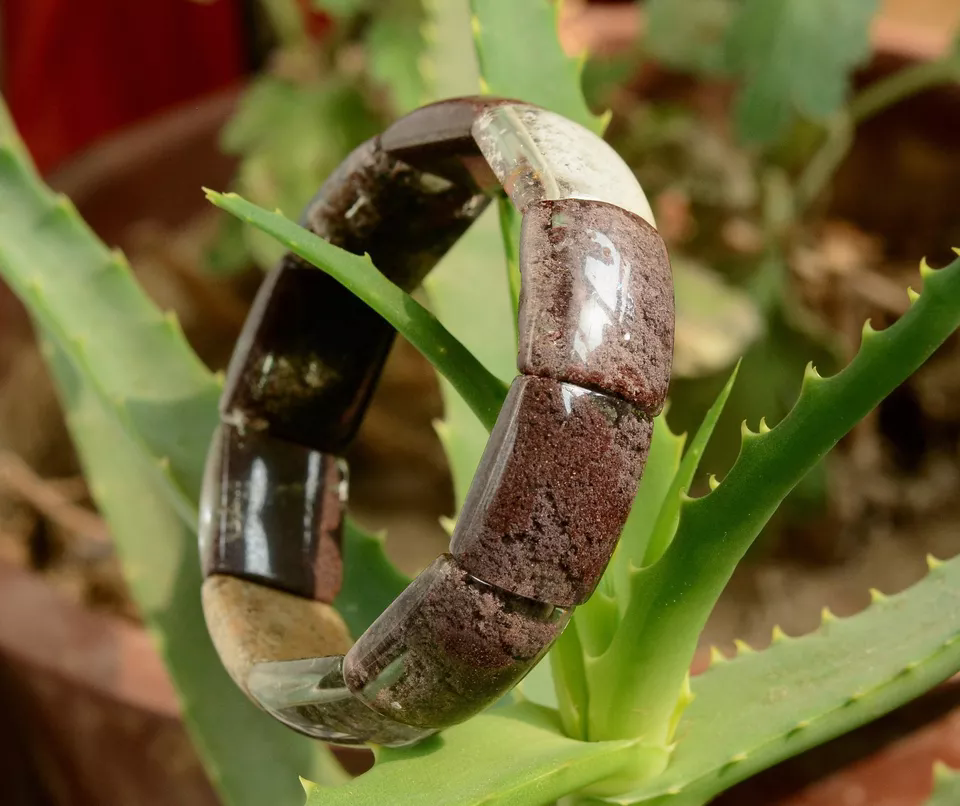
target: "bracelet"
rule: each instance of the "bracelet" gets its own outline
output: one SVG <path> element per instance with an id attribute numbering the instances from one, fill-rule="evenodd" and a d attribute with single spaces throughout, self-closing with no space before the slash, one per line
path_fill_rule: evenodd
<path id="1" fill-rule="evenodd" d="M 589 599 L 612 555 L 632 503 L 670 379 L 675 320 L 670 264 L 645 195 L 628 167 L 605 141 L 572 121 L 527 103 L 484 97 L 450 99 L 416 110 L 352 152 L 308 205 L 300 224 L 343 249 L 370 256 L 382 273 L 411 291 L 485 208 L 493 194 L 505 191 L 522 215 L 518 369 L 456 524 L 450 549 L 419 575 L 352 646 L 346 626 L 331 605 L 342 581 L 341 532 L 347 485 L 347 465 L 337 456 L 358 429 L 395 333 L 390 325 L 329 276 L 288 253 L 263 282 L 231 359 L 204 482 L 199 533 L 205 618 L 214 644 L 233 679 L 260 707 L 297 731 L 334 743 L 398 746 L 417 741 L 483 710 L 517 684 L 561 634 L 575 606 Z"/>

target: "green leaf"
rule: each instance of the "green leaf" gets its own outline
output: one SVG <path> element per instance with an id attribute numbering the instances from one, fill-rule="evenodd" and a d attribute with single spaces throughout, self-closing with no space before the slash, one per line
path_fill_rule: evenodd
<path id="1" fill-rule="evenodd" d="M 544 0 L 471 0 L 472 26 L 484 93 L 526 101 L 554 111 L 598 133 L 605 128 L 609 116 L 595 116 L 587 106 L 581 89 L 583 60 L 567 57 L 557 38 L 557 5 Z"/>
<path id="2" fill-rule="evenodd" d="M 267 75 L 256 79 L 242 97 L 237 110 L 220 135 L 224 151 L 243 156 L 234 181 L 235 189 L 256 203 L 269 209 L 280 209 L 295 216 L 313 196 L 321 184 L 354 146 L 379 132 L 380 124 L 362 93 L 344 77 L 332 75 L 297 82 L 284 78 Z M 261 267 L 268 268 L 278 260 L 284 250 L 275 240 L 253 228 L 242 227 L 244 243 Z M 316 53 L 294 52 L 290 58 L 316 58 Z"/>
<path id="3" fill-rule="evenodd" d="M 310 793 L 307 806 L 417 806 L 426 802 L 455 806 L 539 806 L 619 773 L 624 769 L 652 762 L 657 754 L 646 749 L 636 740 L 595 743 L 580 742 L 564 737 L 555 712 L 532 704 L 511 705 L 469 720 L 413 747 L 379 751 L 377 765 L 370 771 L 344 786 Z"/>
<path id="4" fill-rule="evenodd" d="M 477 94 L 480 88 L 478 67 L 470 30 L 470 11 L 467 0 L 422 0 L 426 17 L 423 30 L 426 49 L 421 64 L 421 70 L 425 81 L 428 100 L 439 100 L 444 98 Z"/>
<path id="5" fill-rule="evenodd" d="M 726 47 L 729 65 L 745 82 L 737 103 L 736 117 L 739 130 L 746 139 L 768 142 L 783 134 L 796 113 L 813 120 L 823 122 L 840 109 L 848 95 L 850 74 L 870 53 L 868 29 L 879 0 L 847 0 L 841 4 L 830 0 L 745 0 L 729 30 Z"/>
<path id="6" fill-rule="evenodd" d="M 226 803 L 234 806 L 297 802 L 297 775 L 312 775 L 327 785 L 340 782 L 346 776 L 323 747 L 293 733 L 255 707 L 227 677 L 206 631 L 199 598 L 200 575 L 195 536 L 170 506 L 167 495 L 137 449 L 69 362 L 65 354 L 48 343 L 46 352 L 58 386 L 68 422 L 94 496 L 109 525 L 122 562 L 125 576 L 177 689 L 192 736 L 205 761 L 207 772 Z"/>
<path id="7" fill-rule="evenodd" d="M 341 591 L 333 604 L 343 618 L 351 634 L 355 637 L 359 637 L 391 603 L 411 580 L 391 564 L 385 553 L 385 536 L 369 534 L 360 528 L 351 520 L 347 518 L 344 529 L 343 563 L 344 575 Z"/>
<path id="8" fill-rule="evenodd" d="M 757 435 L 745 429 L 740 456 L 725 480 L 708 496 L 683 502 L 678 533 L 662 559 L 653 566 L 633 573 L 632 593 L 618 632 L 606 653 L 589 666 L 591 698 L 590 736 L 599 738 L 638 735 L 669 740 L 677 695 L 682 689 L 699 634 L 737 564 L 786 495 L 854 425 L 912 373 L 960 326 L 960 259 L 937 273 L 922 265 L 924 291 L 897 323 L 878 333 L 865 326 L 861 350 L 845 370 L 824 380 L 811 367 L 793 410 L 773 429 Z"/>
<path id="9" fill-rule="evenodd" d="M 960 774 L 943 763 L 938 761 L 933 766 L 934 789 L 930 799 L 926 802 L 926 806 L 954 806 L 960 802 Z"/>
<path id="10" fill-rule="evenodd" d="M 152 629 L 177 686 L 190 697 L 188 723 L 205 763 L 230 805 L 281 801 L 288 791 L 292 766 L 308 771 L 288 732 L 263 719 L 230 682 L 210 646 L 199 608 L 200 575 L 196 547 L 197 502 L 207 446 L 216 423 L 220 385 L 192 352 L 173 320 L 159 312 L 134 280 L 121 254 L 108 252 L 64 198 L 53 195 L 38 178 L 1 102 L 0 107 L 0 274 L 27 307 L 45 338 L 56 347 L 54 366 L 72 430 L 87 469 L 93 492 L 105 511 L 129 575 L 132 592 Z M 387 561 L 380 542 L 348 523 L 345 535 L 345 556 L 362 558 L 363 569 L 351 566 L 340 595 L 351 628 L 357 635 L 377 614 L 372 611 L 403 582 Z M 172 503 L 184 527 L 175 528 L 167 508 Z M 251 731 L 236 728 L 248 718 L 255 717 Z"/>
<path id="11" fill-rule="evenodd" d="M 457 243 L 425 280 L 424 285 L 431 308 L 468 350 L 498 377 L 508 383 L 516 374 L 515 324 L 511 319 L 505 264 L 493 265 L 501 251 L 495 212 L 488 209 Z M 476 94 L 479 88 L 478 70 L 471 32 L 469 7 L 466 1 L 424 0 L 427 19 L 425 26 L 426 51 L 423 67 L 431 99 Z M 489 436 L 489 432 L 447 381 L 441 377 L 440 384 L 444 405 L 444 419 L 434 424 L 446 454 L 454 485 L 454 515 L 460 509 Z M 479 309 L 484 312 L 482 317 L 475 314 Z"/>
<path id="12" fill-rule="evenodd" d="M 620 601 L 621 611 L 625 609 L 631 597 L 631 585 L 630 580 L 632 569 L 642 567 L 658 515 L 664 505 L 672 483 L 679 469 L 687 436 L 674 434 L 667 423 L 668 407 L 655 419 L 652 443 L 642 478 L 615 555 L 607 574 L 612 574 L 614 579 L 613 590 Z"/>
<path id="13" fill-rule="evenodd" d="M 726 67 L 726 57 L 724 51 L 724 41 L 730 21 L 737 7 L 732 0 L 648 0 L 644 6 L 646 17 L 646 31 L 643 44 L 647 53 L 661 63 L 675 69 L 710 75 L 723 73 Z"/>
<path id="14" fill-rule="evenodd" d="M 431 307 L 459 341 L 501 380 L 508 382 L 517 374 L 515 325 L 512 321 L 506 268 L 497 264 L 502 258 L 496 212 L 489 208 L 457 243 L 425 280 L 425 286 Z M 444 402 L 444 419 L 435 426 L 445 450 L 454 482 L 455 512 L 459 511 L 489 436 L 489 431 L 446 379 L 440 378 Z"/>
<path id="15" fill-rule="evenodd" d="M 455 387 L 488 430 L 495 421 L 506 393 L 505 385 L 487 370 L 428 310 L 378 271 L 368 257 L 355 255 L 333 245 L 278 213 L 270 213 L 232 193 L 223 194 L 207 190 L 207 197 L 214 204 L 276 238 L 286 248 L 324 271 L 365 302 L 404 335 Z"/>
<path id="16" fill-rule="evenodd" d="M 70 361 L 154 461 L 156 474 L 164 476 L 175 491 L 179 510 L 186 520 L 193 518 L 204 465 L 203 451 L 217 422 L 218 384 L 190 348 L 174 317 L 158 310 L 137 285 L 122 254 L 111 252 L 90 232 L 67 198 L 50 193 L 25 160 L 5 110 L 0 111 L 0 268 L 5 280 L 32 313 L 39 326 L 67 353 Z"/>
<path id="17" fill-rule="evenodd" d="M 422 29 L 424 17 L 421 0 L 394 0 L 379 9 L 366 34 L 365 43 L 368 56 L 370 73 L 373 79 L 389 89 L 392 96 L 394 112 L 403 114 L 421 105 L 426 99 L 425 82 L 420 63 L 426 46 Z"/>
<path id="18" fill-rule="evenodd" d="M 862 725 L 913 699 L 960 670 L 960 558 L 944 563 L 932 560 L 929 575 L 909 589 L 891 597 L 876 596 L 873 605 L 856 616 L 840 620 L 828 613 L 816 633 L 795 639 L 775 633 L 775 641 L 766 651 L 742 653 L 732 660 L 717 663 L 692 681 L 694 698 L 677 728 L 677 747 L 666 772 L 628 794 L 608 800 L 618 804 L 649 803 L 664 804 L 703 803 L 731 785 L 779 761 Z"/>
<path id="19" fill-rule="evenodd" d="M 660 507 L 645 553 L 642 566 L 648 566 L 660 559 L 674 537 L 678 526 L 681 502 L 690 489 L 701 458 L 727 401 L 736 379 L 739 368 L 739 362 L 727 382 L 718 395 L 716 400 L 705 415 L 696 435 L 686 451 Z"/>

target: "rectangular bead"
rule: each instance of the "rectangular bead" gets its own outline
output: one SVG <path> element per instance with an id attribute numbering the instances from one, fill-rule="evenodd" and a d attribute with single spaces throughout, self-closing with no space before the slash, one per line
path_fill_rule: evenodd
<path id="1" fill-rule="evenodd" d="M 528 207 L 522 223 L 520 258 L 522 281 L 519 316 L 519 371 L 604 391 L 634 403 L 653 415 L 661 410 L 669 388 L 674 336 L 674 301 L 672 276 L 666 249 L 657 231 L 638 216 L 612 205 L 596 201 L 569 199 L 539 202 Z"/>
<path id="2" fill-rule="evenodd" d="M 513 595 L 472 578 L 453 558 L 444 554 L 414 580 L 346 654 L 343 674 L 350 689 L 376 711 L 412 726 L 440 729 L 464 720 L 496 701 L 526 675 L 560 634 L 570 616 L 568 611 Z"/>
<path id="3" fill-rule="evenodd" d="M 346 495 L 345 465 L 338 458 L 255 432 L 241 433 L 236 427 L 221 424 L 211 446 L 201 499 L 200 552 L 205 576 L 218 573 L 250 579 L 308 598 L 332 603 L 342 582 L 341 534 Z"/>
<path id="4" fill-rule="evenodd" d="M 613 397 L 549 379 L 521 376 L 514 381 L 483 455 L 454 532 L 450 550 L 471 574 L 512 593 L 562 606 L 581 604 L 593 592 L 614 550 L 634 497 L 652 436 L 652 422 L 632 405 Z"/>
<path id="5" fill-rule="evenodd" d="M 324 451 L 339 454 L 354 435 L 371 396 L 396 332 L 386 321 L 333 278 L 290 254 L 263 281 L 228 368 L 220 409 L 225 420 L 269 430 L 274 435 Z M 425 174 L 381 152 L 372 141 L 358 148 L 327 181 L 309 206 L 301 222 L 319 236 L 353 253 L 368 252 L 380 271 L 407 290 L 413 288 L 483 210 L 487 200 L 473 191 Z"/>

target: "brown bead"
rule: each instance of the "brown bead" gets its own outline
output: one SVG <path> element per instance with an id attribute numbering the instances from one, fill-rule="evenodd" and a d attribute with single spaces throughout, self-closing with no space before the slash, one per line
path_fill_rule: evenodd
<path id="1" fill-rule="evenodd" d="M 616 206 L 597 201 L 566 199 L 540 202 L 529 206 L 523 220 L 520 251 L 522 283 L 519 317 L 519 370 L 524 373 L 546 377 L 604 391 L 638 405 L 651 415 L 660 412 L 667 394 L 671 371 L 674 334 L 674 300 L 671 268 L 663 241 L 655 229 L 638 216 Z"/>
<path id="2" fill-rule="evenodd" d="M 224 420 L 269 430 L 271 434 L 333 453 L 339 453 L 355 434 L 396 332 L 385 320 L 334 279 L 289 253 L 263 281 L 228 368 L 221 408 Z M 427 175 L 383 153 L 372 140 L 356 149 L 328 180 L 308 207 L 302 223 L 332 243 L 356 254 L 367 252 L 384 275 L 408 290 L 413 288 L 482 211 L 488 200 L 475 192 Z"/>
<path id="3" fill-rule="evenodd" d="M 452 181 L 486 191 L 500 188 L 499 182 L 481 153 L 472 132 L 477 117 L 484 109 L 509 102 L 504 99 L 480 96 L 470 96 L 443 100 L 418 108 L 395 122 L 381 134 L 381 146 L 385 152 L 424 171 L 448 178 Z"/>
<path id="4" fill-rule="evenodd" d="M 257 432 L 243 433 L 232 425 L 221 425 L 212 443 L 201 499 L 200 546 L 204 575 L 227 574 L 256 581 L 307 598 L 331 603 L 340 589 L 342 578 L 341 535 L 346 493 L 345 465 L 334 457 Z"/>
<path id="5" fill-rule="evenodd" d="M 634 498 L 651 439 L 653 423 L 634 406 L 616 398 L 550 379 L 521 376 L 514 381 L 479 465 L 452 538 L 451 552 L 472 575 L 512 593 L 562 606 L 580 604 L 592 594 L 613 552 Z"/>
<path id="6" fill-rule="evenodd" d="M 442 555 L 407 588 L 346 654 L 343 677 L 351 691 L 377 712 L 410 725 L 426 728 L 441 728 L 461 722 L 494 702 L 523 678 L 560 634 L 570 615 L 567 611 L 507 593 L 472 577 L 449 555 Z"/>

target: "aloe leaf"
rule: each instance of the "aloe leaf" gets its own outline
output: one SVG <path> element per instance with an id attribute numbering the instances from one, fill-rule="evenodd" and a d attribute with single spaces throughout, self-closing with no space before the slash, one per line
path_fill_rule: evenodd
<path id="1" fill-rule="evenodd" d="M 28 308 L 37 325 L 59 352 L 57 363 L 69 415 L 74 401 L 83 400 L 85 416 L 70 420 L 90 427 L 97 439 L 73 432 L 85 460 L 94 492 L 106 508 L 121 554 L 136 559 L 129 565 L 131 589 L 147 619 L 154 608 L 169 605 L 168 616 L 151 623 L 178 686 L 181 677 L 197 675 L 201 687 L 215 679 L 217 688 L 234 689 L 214 654 L 202 651 L 209 644 L 199 608 L 199 563 L 195 550 L 198 494 L 207 445 L 217 420 L 218 383 L 192 352 L 172 318 L 161 313 L 138 286 L 121 255 L 108 251 L 63 198 L 53 195 L 38 178 L 5 110 L 0 104 L 0 274 Z M 255 769 L 257 784 L 246 787 L 230 783 L 229 804 L 245 804 L 244 791 L 286 793 L 288 762 L 281 757 L 285 732 L 280 730 L 276 753 L 259 747 L 259 730 L 237 731 L 229 708 L 252 709 L 238 692 L 226 692 L 209 707 L 190 710 L 187 723 L 198 740 L 204 763 L 221 780 L 238 781 Z M 345 554 L 362 558 L 363 572 L 351 566 L 339 597 L 352 632 L 359 634 L 377 614 L 372 611 L 404 582 L 383 554 L 382 543 L 349 523 L 345 535 Z M 128 503 L 99 495 L 101 466 L 112 482 L 129 476 Z M 116 445 L 118 466 L 125 469 L 127 453 L 137 452 L 142 468 L 112 473 L 103 452 Z M 151 503 L 158 490 L 164 494 L 186 526 L 184 532 L 173 530 L 161 505 Z M 163 546 L 176 553 L 177 579 L 159 575 Z M 180 631 L 197 643 L 197 655 L 168 654 L 164 647 L 181 646 Z M 178 608 L 160 596 L 174 585 L 185 606 Z M 138 520 L 121 507 L 138 505 L 140 488 L 146 490 Z M 265 736 L 276 736 L 268 723 L 260 722 Z M 244 760 L 260 756 L 259 766 Z M 92 441 L 87 457 L 83 445 Z"/>
<path id="2" fill-rule="evenodd" d="M 514 0 L 470 0 L 471 20 L 484 92 L 525 101 L 547 108 L 600 133 L 605 129 L 609 116 L 595 116 L 587 106 L 581 88 L 584 59 L 567 57 L 558 40 L 556 30 L 559 4 L 552 4 L 546 0 L 527 0 L 519 3 Z"/>
<path id="3" fill-rule="evenodd" d="M 739 6 L 726 36 L 726 53 L 729 66 L 746 80 L 737 104 L 736 116 L 739 129 L 744 136 L 757 141 L 768 141 L 782 134 L 797 112 L 811 120 L 824 121 L 841 108 L 848 92 L 851 72 L 870 55 L 869 26 L 878 5 L 878 0 L 850 0 L 838 6 L 830 0 L 748 0 Z"/>
<path id="4" fill-rule="evenodd" d="M 506 386 L 480 363 L 437 319 L 433 314 L 377 270 L 368 256 L 358 256 L 337 247 L 286 218 L 282 214 L 269 212 L 232 193 L 222 194 L 207 189 L 207 197 L 214 204 L 275 238 L 289 250 L 326 272 L 382 316 L 410 341 L 453 385 L 486 427 L 492 428 L 506 393 Z"/>
<path id="5" fill-rule="evenodd" d="M 172 508 L 158 480 L 110 412 L 84 382 L 65 354 L 48 343 L 45 352 L 56 380 L 66 416 L 94 496 L 109 525 L 128 581 L 143 617 L 153 635 L 181 699 L 184 715 L 211 779 L 227 804 L 294 803 L 298 790 L 296 775 L 312 775 L 326 784 L 338 783 L 346 775 L 320 746 L 287 730 L 250 703 L 225 673 L 205 629 L 199 598 L 200 575 L 195 536 Z"/>
<path id="6" fill-rule="evenodd" d="M 445 98 L 476 94 L 480 87 L 477 61 L 471 39 L 470 10 L 467 0 L 423 0 L 425 19 L 423 30 L 425 50 L 419 63 L 425 84 L 425 90 L 428 100 L 439 100 Z"/>
<path id="7" fill-rule="evenodd" d="M 403 114 L 421 105 L 425 99 L 425 83 L 420 64 L 425 45 L 423 31 L 423 8 L 420 0 L 395 0 L 378 8 L 365 37 L 365 44 L 368 56 L 370 73 L 374 80 L 388 88 L 393 99 L 393 107 L 396 112 Z"/>
<path id="8" fill-rule="evenodd" d="M 955 806 L 960 800 L 960 774 L 943 763 L 938 761 L 934 766 L 933 772 L 934 784 L 934 789 L 925 806 Z"/>
<path id="9" fill-rule="evenodd" d="M 139 288 L 122 254 L 109 251 L 89 230 L 67 198 L 53 195 L 42 183 L 25 156 L 4 108 L 0 110 L 0 272 L 46 333 L 67 353 L 70 361 L 155 462 L 155 468 L 175 490 L 178 509 L 187 520 L 192 519 L 203 470 L 204 452 L 217 420 L 216 410 L 220 387 L 189 346 L 174 316 L 160 312 Z"/>
<path id="10" fill-rule="evenodd" d="M 505 707 L 477 717 L 410 748 L 380 751 L 375 768 L 343 786 L 309 793 L 307 806 L 413 806 L 427 802 L 454 806 L 541 806 L 562 796 L 621 773 L 624 769 L 649 763 L 658 753 L 645 749 L 637 739 L 599 743 L 582 743 L 563 736 L 555 711 L 527 703 Z"/>
<path id="11" fill-rule="evenodd" d="M 694 698 L 677 728 L 677 746 L 666 772 L 626 795 L 609 799 L 613 804 L 705 802 L 727 787 L 781 760 L 864 724 L 911 700 L 960 670 L 960 558 L 944 563 L 931 559 L 929 575 L 904 592 L 887 597 L 875 593 L 872 605 L 852 618 L 838 619 L 827 612 L 818 631 L 801 638 L 790 638 L 777 631 L 771 647 L 761 652 L 744 652 L 732 660 L 719 662 L 691 681 Z"/>
<path id="12" fill-rule="evenodd" d="M 348 517 L 344 527 L 343 559 L 344 575 L 341 590 L 333 603 L 354 637 L 360 636 L 366 629 L 392 602 L 411 580 L 391 564 L 385 553 L 385 535 L 367 533 Z"/>
<path id="13" fill-rule="evenodd" d="M 457 243 L 425 280 L 424 286 L 431 308 L 457 338 L 487 367 L 502 380 L 509 381 L 516 375 L 516 323 L 511 318 L 505 264 L 499 264 L 501 251 L 495 213 L 489 208 Z M 471 15 L 467 0 L 425 0 L 426 22 L 424 30 L 427 47 L 422 65 L 431 99 L 476 94 L 479 89 L 479 77 L 470 24 Z M 444 418 L 434 424 L 446 454 L 454 485 L 454 514 L 459 511 L 487 441 L 489 433 L 447 380 L 440 376 L 440 386 L 444 404 Z"/>
<path id="14" fill-rule="evenodd" d="M 511 320 L 507 275 L 502 263 L 496 212 L 489 208 L 457 243 L 427 278 L 425 285 L 431 307 L 459 341 L 501 380 L 509 382 L 517 374 L 515 325 Z M 444 419 L 435 426 L 445 450 L 453 479 L 456 512 L 462 504 L 489 436 L 489 429 L 478 419 L 448 380 L 440 378 L 444 402 Z"/>
<path id="15" fill-rule="evenodd" d="M 651 447 L 634 502 L 620 538 L 617 550 L 607 574 L 613 576 L 613 590 L 620 603 L 621 610 L 625 609 L 631 597 L 631 569 L 642 566 L 658 514 L 662 508 L 681 463 L 686 437 L 672 433 L 666 418 L 669 409 L 665 408 L 664 412 L 655 419 Z"/>
<path id="16" fill-rule="evenodd" d="M 660 558 L 674 537 L 679 521 L 679 514 L 682 499 L 689 491 L 702 456 L 726 403 L 735 382 L 739 368 L 739 362 L 715 401 L 707 412 L 694 438 L 685 452 L 682 460 L 659 509 L 643 559 L 642 566 L 650 565 Z"/>
<path id="17" fill-rule="evenodd" d="M 865 415 L 924 362 L 960 324 L 960 263 L 959 259 L 936 273 L 923 264 L 924 290 L 897 323 L 878 333 L 865 325 L 861 349 L 849 366 L 835 376 L 823 379 L 810 367 L 794 409 L 773 429 L 757 435 L 745 429 L 740 456 L 724 481 L 708 496 L 683 502 L 677 534 L 661 561 L 633 574 L 631 599 L 610 649 L 587 669 L 591 678 L 590 737 L 608 738 L 641 734 L 669 742 L 677 695 L 682 689 L 701 628 L 740 559 L 791 488 Z"/>

